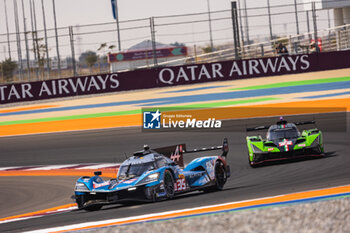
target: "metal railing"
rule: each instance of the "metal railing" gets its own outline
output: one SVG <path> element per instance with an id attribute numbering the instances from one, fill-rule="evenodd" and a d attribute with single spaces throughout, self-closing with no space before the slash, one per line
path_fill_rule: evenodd
<path id="1" fill-rule="evenodd" d="M 289 55 L 312 53 L 311 47 L 312 37 L 315 33 L 313 32 L 305 33 L 300 35 L 283 37 L 277 38 L 274 40 L 242 46 L 239 51 L 240 59 L 246 59 L 266 57 L 276 56 L 278 55 L 276 48 L 279 43 L 283 43 L 287 47 Z M 328 52 L 335 51 L 350 50 L 350 24 L 318 31 L 319 39 L 321 39 L 321 52 Z M 229 60 L 235 60 L 234 48 L 228 48 L 209 53 L 205 53 L 197 56 L 189 56 L 185 58 L 159 63 L 158 66 L 175 66 L 181 64 L 186 64 L 205 63 Z M 141 69 L 153 67 L 153 65 L 146 66 L 141 66 L 137 68 Z"/>
<path id="2" fill-rule="evenodd" d="M 16 82 L 31 81 L 104 73 L 109 72 L 110 68 L 105 59 L 107 53 L 117 53 L 116 22 L 108 22 L 88 25 L 79 25 L 57 28 L 57 35 L 54 29 L 47 29 L 47 44 L 45 41 L 45 29 L 28 27 L 26 32 L 0 34 L 0 46 L 7 47 L 10 51 L 0 51 L 0 62 L 7 58 L 8 54 L 12 55 L 12 60 L 17 62 L 21 59 L 17 57 L 17 43 L 22 44 L 22 59 L 30 52 L 30 68 L 28 73 L 26 58 L 22 62 L 23 68 L 21 77 L 18 70 L 9 78 L 4 79 L 3 70 L 0 65 L 0 84 Z M 309 3 L 292 0 L 285 0 L 283 4 L 258 7 L 252 7 L 238 4 L 238 12 L 240 37 L 240 44 L 245 46 L 239 48 L 239 58 L 244 59 L 277 55 L 275 47 L 280 41 L 286 44 L 290 54 L 309 52 L 309 44 L 314 35 L 309 26 L 316 22 L 318 26 L 318 38 L 322 39 L 322 51 L 332 51 L 349 49 L 349 25 L 328 29 L 331 24 L 333 17 L 329 10 L 315 10 L 316 16 L 311 20 L 309 16 L 310 11 L 305 8 Z M 233 32 L 231 13 L 231 9 L 176 15 L 158 16 L 149 18 L 126 20 L 120 20 L 121 45 L 123 49 L 127 48 L 144 40 L 151 40 L 167 44 L 177 43 L 188 47 L 188 57 L 163 63 L 157 62 L 159 66 L 210 62 L 235 59 L 234 53 Z M 89 50 L 96 53 L 99 57 L 96 63 L 91 67 L 87 65 L 82 55 Z M 61 71 L 52 63 L 50 71 L 47 66 L 48 61 L 58 64 L 55 59 L 59 57 L 55 49 L 59 47 Z M 27 35 L 29 50 L 25 49 L 24 35 Z M 150 62 L 148 66 L 140 66 L 136 69 L 150 68 L 154 62 Z M 20 41 L 17 41 L 16 35 L 20 35 Z M 293 36 L 287 34 L 295 35 L 299 31 L 301 35 Z M 104 43 L 108 46 L 100 49 Z M 49 51 L 45 51 L 46 43 Z M 208 47 L 211 52 L 206 53 Z M 211 38 L 214 48 L 211 47 Z M 296 16 L 299 20 L 294 20 Z"/>

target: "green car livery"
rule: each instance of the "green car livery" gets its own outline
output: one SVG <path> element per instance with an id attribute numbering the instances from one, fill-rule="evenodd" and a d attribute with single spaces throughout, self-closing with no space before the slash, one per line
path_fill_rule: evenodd
<path id="1" fill-rule="evenodd" d="M 322 156 L 324 151 L 322 132 L 316 128 L 302 131 L 302 133 L 299 132 L 297 125 L 315 124 L 315 122 L 313 121 L 289 123 L 281 118 L 276 124 L 269 126 L 260 126 L 253 128 L 247 128 L 247 131 L 255 131 L 268 129 L 266 139 L 264 139 L 260 136 L 247 136 L 246 138 L 248 150 L 249 163 L 253 168 L 264 162 L 307 156 Z"/>

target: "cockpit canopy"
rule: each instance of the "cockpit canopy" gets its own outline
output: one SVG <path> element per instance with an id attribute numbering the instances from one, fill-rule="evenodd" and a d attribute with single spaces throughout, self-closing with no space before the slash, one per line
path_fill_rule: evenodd
<path id="1" fill-rule="evenodd" d="M 288 139 L 292 138 L 296 138 L 300 137 L 300 133 L 298 129 L 295 124 L 291 123 L 286 123 L 288 124 L 279 124 L 270 126 L 267 133 L 267 140 L 271 141 L 279 139 L 284 139 L 284 138 Z"/>
<path id="2" fill-rule="evenodd" d="M 145 154 L 144 156 L 140 156 L 136 155 L 132 157 L 131 157 L 122 163 L 119 169 L 117 179 L 120 180 L 124 180 L 129 179 L 140 176 L 144 173 L 148 171 L 157 169 L 165 166 L 174 162 L 170 159 L 156 152 L 152 152 L 154 153 Z"/>

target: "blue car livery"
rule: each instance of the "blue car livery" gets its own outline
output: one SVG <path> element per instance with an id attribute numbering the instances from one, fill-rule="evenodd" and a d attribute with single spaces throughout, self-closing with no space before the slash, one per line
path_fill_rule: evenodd
<path id="1" fill-rule="evenodd" d="M 75 195 L 73 196 L 79 208 L 89 211 L 99 210 L 104 205 L 118 203 L 124 203 L 132 201 L 154 201 L 170 199 L 176 195 L 197 190 L 207 191 L 222 190 L 227 179 L 230 175 L 230 169 L 226 162 L 226 158 L 228 153 L 228 144 L 227 139 L 224 139 L 223 145 L 214 147 L 197 149 L 186 152 L 186 145 L 184 144 L 165 147 L 152 150 L 146 145 L 142 151 L 135 152 L 133 156 L 124 161 L 120 166 L 116 178 L 106 181 L 101 178 L 101 172 L 97 171 L 93 177 L 89 177 L 85 176 L 78 179 L 75 186 Z M 185 168 L 183 162 L 183 154 L 188 153 L 208 151 L 222 150 L 221 155 L 209 156 L 197 158 L 191 161 Z"/>

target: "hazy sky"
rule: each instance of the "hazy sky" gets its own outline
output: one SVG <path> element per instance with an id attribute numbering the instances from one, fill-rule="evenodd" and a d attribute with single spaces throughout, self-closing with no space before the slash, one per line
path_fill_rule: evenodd
<path id="1" fill-rule="evenodd" d="M 182 14 L 200 12 L 207 12 L 207 0 L 122 0 L 118 0 L 120 20 L 124 20 L 142 18 L 147 18 L 153 16 L 159 16 L 175 14 Z M 56 10 L 58 26 L 67 26 L 81 24 L 104 23 L 113 21 L 111 6 L 111 0 L 55 0 L 56 4 Z M 211 10 L 217 10 L 230 9 L 230 0 L 210 0 Z M 48 27 L 53 27 L 52 12 L 52 0 L 44 0 Z M 10 20 L 10 27 L 14 32 L 13 9 L 13 0 L 7 0 L 8 15 Z M 1 34 L 5 32 L 4 0 L 0 0 L 1 17 L 0 24 L 0 28 Z M 35 0 L 38 18 L 42 18 L 41 9 L 41 0 Z M 29 0 L 23 0 L 26 10 L 26 17 L 30 18 L 29 11 Z M 20 16 L 21 14 L 21 0 L 17 0 L 20 10 Z"/>
<path id="2" fill-rule="evenodd" d="M 119 17 L 121 21 L 133 19 L 146 18 L 153 16 L 162 16 L 203 12 L 207 12 L 207 0 L 118 0 L 119 12 Z M 57 27 L 62 27 L 110 22 L 114 22 L 112 15 L 111 4 L 111 0 L 56 0 Z M 190 46 L 197 44 L 202 44 L 209 43 L 208 22 L 201 23 L 191 23 L 183 25 L 171 26 L 160 26 L 156 28 L 157 32 L 156 40 L 165 43 L 172 43 L 176 41 L 183 42 Z M 88 35 L 83 35 L 75 38 L 78 48 L 76 48 L 78 53 L 88 49 L 96 51 L 100 44 L 104 42 L 116 45 L 115 23 L 106 27 L 100 26 L 79 28 L 79 32 L 86 32 L 104 30 L 110 30 L 110 32 Z M 214 43 L 218 44 L 228 41 L 232 41 L 232 22 L 230 18 L 230 12 L 213 14 L 212 18 L 227 18 L 223 20 L 214 21 L 212 26 Z M 125 49 L 145 39 L 150 39 L 149 19 L 135 24 L 124 24 L 120 27 L 145 26 L 145 29 L 121 31 L 122 41 L 122 48 Z M 290 14 L 273 16 L 272 21 L 274 25 L 273 29 L 275 33 L 295 34 L 296 29 L 295 24 L 295 16 L 293 13 L 294 8 L 290 6 L 283 9 L 279 8 L 272 9 L 272 13 L 278 13 L 281 11 L 291 11 Z M 269 34 L 267 17 L 251 17 L 249 20 L 251 38 L 254 37 L 263 38 Z M 4 0 L 0 0 L 0 35 L 0 61 L 4 57 L 7 47 L 6 43 L 7 39 L 5 35 L 6 31 L 4 4 Z M 211 11 L 230 10 L 231 4 L 231 0 L 210 0 Z M 184 21 L 207 20 L 207 15 L 202 16 L 165 19 L 157 19 L 156 24 Z M 52 0 L 44 0 L 47 23 L 47 28 L 53 28 Z M 10 32 L 15 32 L 13 0 L 6 0 L 7 4 L 8 15 Z M 60 37 L 60 44 L 64 56 L 70 56 L 69 39 L 66 35 L 66 37 Z M 42 19 L 41 0 L 34 0 L 36 7 L 38 26 L 38 30 L 43 28 Z M 257 7 L 265 7 L 267 0 L 246 0 L 248 8 Z M 29 0 L 23 0 L 27 22 L 27 26 L 30 32 L 30 19 Z M 271 6 L 285 4 L 293 4 L 295 0 L 270 0 Z M 306 23 L 305 12 L 299 15 L 301 32 L 306 30 Z M 22 5 L 22 0 L 17 0 L 19 11 L 21 32 L 23 30 Z M 55 41 L 53 37 L 49 41 L 50 53 L 55 55 Z M 267 14 L 266 9 L 250 11 L 247 14 Z M 16 54 L 16 44 L 12 43 L 11 51 Z M 58 32 L 61 35 L 65 35 L 69 32 L 65 29 Z M 326 27 L 327 22 L 323 21 L 321 26 Z M 12 35 L 10 40 L 15 41 L 15 35 Z M 49 31 L 49 35 L 54 36 L 53 31 Z M 319 19 L 325 20 L 324 14 Z M 303 10 L 301 5 L 298 10 Z M 24 42 L 21 48 L 24 49 Z"/>

